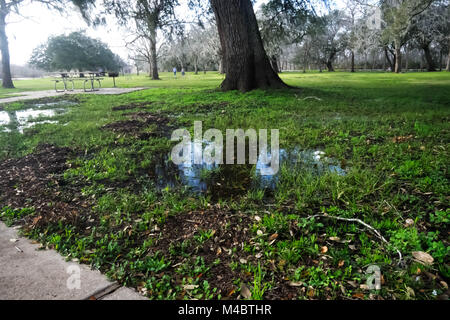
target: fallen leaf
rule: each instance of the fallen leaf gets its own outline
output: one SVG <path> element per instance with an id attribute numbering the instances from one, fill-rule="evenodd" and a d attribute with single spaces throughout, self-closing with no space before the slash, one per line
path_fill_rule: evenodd
<path id="1" fill-rule="evenodd" d="M 342 267 L 344 265 L 345 261 L 344 260 L 340 260 L 338 264 L 338 267 Z"/>
<path id="2" fill-rule="evenodd" d="M 243 298 L 248 299 L 251 297 L 251 292 L 249 288 L 243 283 L 241 283 L 241 292 L 240 292 Z"/>
<path id="3" fill-rule="evenodd" d="M 304 283 L 302 282 L 289 282 L 288 285 L 292 287 L 299 287 L 304 285 Z"/>
<path id="4" fill-rule="evenodd" d="M 409 287 L 406 288 L 407 292 L 407 295 L 410 297 L 415 297 L 415 293 L 413 289 Z"/>
<path id="5" fill-rule="evenodd" d="M 355 293 L 351 296 L 354 298 L 355 298 L 363 300 L 364 298 L 364 294 L 362 293 Z"/>
<path id="6" fill-rule="evenodd" d="M 230 290 L 230 292 L 226 295 L 229 297 L 235 293 L 235 289 L 234 289 Z"/>
<path id="7" fill-rule="evenodd" d="M 330 237 L 329 240 L 339 242 L 340 240 L 340 238 L 338 237 Z"/>
<path id="8" fill-rule="evenodd" d="M 198 285 L 186 285 L 182 287 L 184 288 L 182 289 L 187 290 L 193 290 L 199 287 Z"/>
<path id="9" fill-rule="evenodd" d="M 323 246 L 322 248 L 321 246 L 321 253 L 323 254 L 328 252 L 328 247 L 327 246 Z"/>
<path id="10" fill-rule="evenodd" d="M 275 233 L 271 235 L 268 240 L 270 241 L 274 240 L 278 238 L 278 234 L 276 233 Z"/>
<path id="11" fill-rule="evenodd" d="M 432 265 L 434 260 L 432 256 L 425 252 L 421 251 L 414 251 L 416 252 L 412 252 L 412 256 L 420 263 L 424 264 L 425 265 Z"/>

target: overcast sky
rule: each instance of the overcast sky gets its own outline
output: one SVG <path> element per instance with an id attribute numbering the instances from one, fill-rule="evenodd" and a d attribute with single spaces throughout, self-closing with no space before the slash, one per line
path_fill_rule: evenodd
<path id="1" fill-rule="evenodd" d="M 101 26 L 96 28 L 88 27 L 81 17 L 79 13 L 73 11 L 69 14 L 62 15 L 57 12 L 51 11 L 41 4 L 34 2 L 25 2 L 22 6 L 20 12 L 22 16 L 15 15 L 11 15 L 8 22 L 7 31 L 10 46 L 11 64 L 25 65 L 31 56 L 32 50 L 40 44 L 45 42 L 49 36 L 76 31 L 83 29 L 87 35 L 101 40 L 109 45 L 112 51 L 120 55 L 123 59 L 127 59 L 128 53 L 125 47 L 125 38 L 127 34 L 126 30 L 117 26 L 111 19 L 106 26 Z M 259 0 L 257 6 L 264 2 L 268 0 Z"/>

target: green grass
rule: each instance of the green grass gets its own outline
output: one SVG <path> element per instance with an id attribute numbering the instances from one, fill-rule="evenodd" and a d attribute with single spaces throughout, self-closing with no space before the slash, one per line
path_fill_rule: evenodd
<path id="1" fill-rule="evenodd" d="M 241 283 L 246 283 L 255 299 L 281 297 L 275 288 L 283 286 L 294 299 L 359 298 L 434 299 L 446 291 L 439 281 L 429 279 L 423 272 L 429 272 L 448 282 L 450 276 L 448 243 L 449 205 L 448 163 L 450 99 L 450 73 L 422 73 L 402 74 L 380 73 L 285 73 L 280 76 L 289 84 L 302 89 L 296 90 L 237 92 L 221 92 L 216 90 L 223 76 L 211 72 L 206 75 L 189 74 L 184 78 L 164 73 L 161 81 L 150 81 L 146 76 L 120 77 L 117 82 L 120 87 L 146 86 L 151 89 L 118 96 L 79 96 L 80 104 L 68 108 L 68 113 L 56 116 L 60 124 L 42 124 L 21 134 L 0 132 L 0 158 L 20 157 L 32 152 L 40 142 L 73 148 L 80 156 L 69 160 L 71 167 L 62 177 L 66 184 L 80 190 L 82 198 L 93 202 L 89 217 L 80 217 L 79 224 L 49 223 L 34 229 L 26 229 L 29 236 L 36 238 L 66 255 L 92 265 L 124 284 L 136 287 L 153 299 L 214 299 L 229 296 L 236 298 Z M 326 156 L 337 160 L 346 171 L 345 176 L 330 172 L 318 175 L 301 166 L 281 168 L 279 184 L 273 193 L 256 190 L 244 190 L 232 198 L 194 195 L 178 187 L 158 190 L 150 172 L 159 155 L 169 153 L 172 143 L 164 135 L 143 139 L 99 129 L 104 125 L 125 119 L 129 111 L 113 112 L 111 107 L 141 102 L 146 103 L 145 110 L 169 117 L 171 128 L 188 127 L 191 131 L 195 120 L 203 120 L 203 128 L 279 129 L 281 149 L 324 150 Z M 213 259 L 206 255 L 210 247 L 217 251 L 217 237 L 237 233 L 233 225 L 199 227 L 185 239 L 179 239 L 163 250 L 153 251 L 161 229 L 175 217 L 196 212 L 211 212 L 213 208 L 231 215 L 243 214 L 242 227 L 249 231 L 243 242 L 220 250 L 230 250 L 225 259 L 223 252 Z M 360 224 L 306 218 L 315 214 L 321 214 L 360 219 L 380 231 L 391 244 L 386 246 Z M 373 264 L 380 266 L 383 278 L 381 291 L 364 289 L 367 267 Z M 236 291 L 218 292 L 215 269 L 228 268 L 233 272 L 229 284 Z M 16 91 L 52 89 L 50 80 L 16 81 Z M 423 266 L 412 259 L 412 251 L 426 251 L 436 260 L 432 266 Z M 23 216 L 9 207 L 2 216 L 10 223 Z M 26 108 L 26 103 L 4 106 L 5 111 Z M 398 266 L 396 248 L 404 255 L 404 265 Z M 85 230 L 85 220 L 95 220 L 91 229 Z M 159 129 L 158 124 L 143 130 L 151 132 Z M 406 219 L 412 219 L 415 224 L 405 227 Z"/>

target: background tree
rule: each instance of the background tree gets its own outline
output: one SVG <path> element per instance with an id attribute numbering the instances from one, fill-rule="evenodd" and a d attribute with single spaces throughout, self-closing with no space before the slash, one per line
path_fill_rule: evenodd
<path id="1" fill-rule="evenodd" d="M 294 1 L 287 1 L 271 0 L 262 6 L 258 18 L 262 37 L 265 48 L 275 72 L 280 72 L 279 63 L 279 59 L 283 52 L 283 48 L 289 45 L 293 45 L 301 43 L 315 19 L 313 8 L 301 3 Z"/>
<path id="2" fill-rule="evenodd" d="M 81 32 L 74 32 L 67 35 L 62 35 L 49 38 L 47 42 L 37 47 L 33 52 L 29 62 L 30 65 L 46 71 L 57 71 L 62 70 L 67 71 L 76 70 L 81 71 L 102 69 L 106 71 L 112 71 L 116 72 L 120 70 L 122 63 L 121 59 L 110 50 L 106 44 L 98 40 L 86 36 Z"/>
<path id="3" fill-rule="evenodd" d="M 427 71 L 436 71 L 431 48 L 432 44 L 436 45 L 441 41 L 449 38 L 449 25 L 450 23 L 449 6 L 447 1 L 436 1 L 427 9 L 419 15 L 414 18 L 412 27 L 410 31 L 410 36 L 420 49 L 423 50 L 425 59 L 427 64 Z"/>
<path id="4" fill-rule="evenodd" d="M 136 68 L 143 70 L 142 63 L 148 65 L 148 69 L 149 75 L 153 81 L 159 79 L 159 70 L 157 61 L 159 60 L 160 54 L 160 50 L 164 42 L 160 41 L 159 45 L 154 48 L 153 43 L 145 34 L 144 30 L 140 29 L 142 30 L 137 31 L 132 35 L 133 39 L 125 45 L 133 53 L 132 57 L 134 62 L 139 62 L 139 64 L 135 64 Z M 156 66 L 156 70 L 152 69 Z"/>
<path id="5" fill-rule="evenodd" d="M 407 36 L 413 26 L 414 18 L 420 14 L 428 8 L 434 0 L 381 0 L 381 8 L 385 25 L 383 32 L 383 35 L 386 40 L 393 43 L 395 54 L 395 64 L 394 71 L 397 73 L 401 72 L 402 68 L 402 53 L 401 51 L 407 40 Z"/>
<path id="6" fill-rule="evenodd" d="M 335 71 L 333 65 L 335 59 L 338 53 L 342 51 L 346 48 L 348 41 L 348 36 L 345 31 L 346 18 L 343 12 L 338 10 L 334 10 L 321 18 L 321 22 L 319 27 L 319 31 L 313 43 L 318 52 L 318 58 L 320 63 L 326 66 L 329 72 Z"/>
<path id="7" fill-rule="evenodd" d="M 189 31 L 187 35 L 187 42 L 188 58 L 192 63 L 195 75 L 199 73 L 200 66 L 205 72 L 208 65 L 215 63 L 219 65 L 221 60 L 220 42 L 218 37 L 216 25 L 211 22 L 205 26 L 193 26 Z"/>
<path id="8" fill-rule="evenodd" d="M 14 88 L 11 74 L 10 59 L 9 47 L 6 29 L 8 16 L 12 13 L 20 14 L 21 7 L 25 2 L 25 0 L 0 0 L 0 47 L 2 58 L 2 87 L 7 88 Z M 67 9 L 70 3 L 74 4 L 80 11 L 85 19 L 87 20 L 88 9 L 96 0 L 33 0 L 31 1 L 43 3 L 49 8 L 61 12 Z"/>
<path id="9" fill-rule="evenodd" d="M 165 30 L 169 34 L 180 28 L 180 24 L 175 15 L 175 8 L 179 5 L 178 0 L 135 0 L 130 2 L 129 0 L 104 0 L 104 5 L 107 12 L 114 13 L 123 25 L 129 25 L 130 21 L 136 26 L 136 37 L 145 39 L 149 46 L 151 76 L 153 80 L 159 80 L 159 76 L 157 58 L 157 34 L 159 30 Z"/>

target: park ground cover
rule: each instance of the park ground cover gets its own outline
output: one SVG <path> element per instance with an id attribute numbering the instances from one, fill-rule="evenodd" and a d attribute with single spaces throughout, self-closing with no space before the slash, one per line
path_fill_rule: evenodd
<path id="1" fill-rule="evenodd" d="M 124 285 L 134 287 L 152 299 L 413 299 L 448 298 L 449 266 L 449 204 L 448 162 L 450 99 L 450 73 L 355 73 L 283 73 L 282 79 L 299 89 L 223 93 L 216 89 L 224 77 L 215 73 L 175 79 L 168 73 L 162 75 L 162 81 L 151 81 L 145 76 L 119 78 L 118 85 L 124 87 L 151 87 L 146 90 L 118 96 L 84 95 L 65 97 L 65 112 L 35 119 L 39 123 L 20 132 L 9 125 L 8 130 L 0 130 L 0 198 L 1 218 L 9 225 L 21 225 L 26 235 L 72 259 L 91 265 Z M 184 127 L 193 130 L 194 121 L 203 121 L 203 129 L 280 129 L 280 148 L 302 155 L 322 155 L 333 161 L 333 167 L 312 163 L 304 165 L 283 163 L 274 188 L 262 188 L 254 182 L 255 167 L 243 165 L 203 171 L 200 177 L 206 187 L 205 192 L 194 192 L 187 187 L 167 158 L 174 143 L 170 141 L 171 131 Z M 48 78 L 30 81 L 17 81 L 15 95 L 25 90 L 52 89 Z M 381 290 L 368 290 L 366 271 L 373 264 L 381 269 Z M 1 112 L 11 113 L 32 108 L 37 101 L 1 105 Z M 381 233 L 388 243 L 384 242 L 369 228 L 356 221 L 343 221 L 332 218 L 359 219 Z M 52 98 L 37 102 L 60 109 Z"/>

